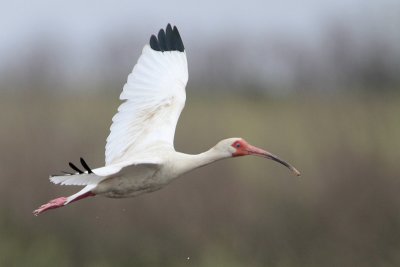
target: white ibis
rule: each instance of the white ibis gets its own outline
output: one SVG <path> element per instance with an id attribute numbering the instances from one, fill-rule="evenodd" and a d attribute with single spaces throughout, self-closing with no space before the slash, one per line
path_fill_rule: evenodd
<path id="1" fill-rule="evenodd" d="M 185 154 L 175 151 L 173 143 L 177 121 L 184 106 L 186 97 L 185 90 L 188 79 L 188 74 L 186 53 L 178 29 L 168 24 L 165 31 L 161 29 L 157 36 L 151 36 L 149 45 L 145 45 L 138 61 L 124 86 L 120 99 L 125 101 L 118 107 L 118 112 L 113 118 L 105 150 L 105 166 L 92 170 L 81 157 L 80 161 L 84 170 L 79 169 L 76 165 L 69 163 L 74 172 L 50 177 L 51 182 L 62 185 L 74 185 L 85 186 L 82 190 L 75 194 L 68 197 L 62 197 L 52 200 L 35 210 L 33 214 L 38 215 L 50 209 L 59 208 L 81 199 L 91 196 L 103 196 L 113 198 L 133 197 L 145 193 L 161 189 L 179 176 L 189 171 L 222 159 L 250 155 L 260 156 L 280 163 L 289 168 L 295 175 L 300 176 L 299 172 L 292 166 L 271 153 L 251 145 L 241 138 L 231 138 L 223 140 L 206 152 L 196 155 Z"/>

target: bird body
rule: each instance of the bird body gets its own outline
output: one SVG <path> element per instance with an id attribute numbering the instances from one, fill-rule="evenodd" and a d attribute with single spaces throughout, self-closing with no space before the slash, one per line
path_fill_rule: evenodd
<path id="1" fill-rule="evenodd" d="M 91 188 L 91 192 L 97 195 L 101 195 L 112 198 L 123 198 L 136 196 L 143 193 L 155 191 L 162 188 L 176 178 L 189 171 L 211 163 L 221 159 L 231 157 L 231 152 L 220 150 L 217 146 L 203 153 L 192 155 L 179 152 L 167 147 L 157 147 L 151 148 L 140 156 L 146 159 L 134 159 L 129 162 L 124 162 L 92 170 L 93 173 L 60 176 L 50 177 L 51 181 L 56 184 L 67 185 L 85 185 Z M 227 143 L 235 139 L 239 140 L 240 138 L 227 139 Z"/>
<path id="2" fill-rule="evenodd" d="M 163 151 L 160 160 L 158 164 L 147 164 L 131 165 L 113 177 L 107 178 L 99 183 L 97 187 L 92 190 L 95 194 L 102 195 L 113 198 L 133 197 L 143 193 L 152 192 L 162 188 L 181 175 L 196 168 L 203 166 L 216 160 L 222 156 L 215 153 L 213 149 L 197 155 L 190 155 L 174 151 Z"/>
<path id="3" fill-rule="evenodd" d="M 219 160 L 226 158 L 250 155 L 255 155 L 271 159 L 284 165 L 293 171 L 296 175 L 300 175 L 296 169 L 276 156 L 266 151 L 250 145 L 241 138 L 230 138 L 220 141 L 217 145 L 205 152 L 195 155 L 191 155 L 175 151 L 173 143 L 176 126 L 181 112 L 184 108 L 186 97 L 185 89 L 188 77 L 186 53 L 179 33 L 176 27 L 172 28 L 169 23 L 166 30 L 160 30 L 157 37 L 153 35 L 150 39 L 150 45 L 145 46 L 139 59 L 128 79 L 119 98 L 124 101 L 120 106 L 113 120 L 106 146 L 105 159 L 105 166 L 97 169 L 91 169 L 81 157 L 81 163 L 85 171 L 70 163 L 76 173 L 68 173 L 50 177 L 51 182 L 62 185 L 74 185 L 85 186 L 82 190 L 71 196 L 54 199 L 35 210 L 33 215 L 38 215 L 47 210 L 64 206 L 72 202 L 91 196 L 103 196 L 113 198 L 133 197 L 141 194 L 159 190 L 184 173 Z"/>

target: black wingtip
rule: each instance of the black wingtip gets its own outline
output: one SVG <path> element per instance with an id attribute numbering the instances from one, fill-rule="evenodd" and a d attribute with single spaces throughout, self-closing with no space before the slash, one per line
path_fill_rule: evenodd
<path id="1" fill-rule="evenodd" d="M 166 35 L 163 29 L 161 29 L 158 34 L 158 42 L 162 52 L 167 51 L 169 50 L 167 50 L 166 39 Z"/>
<path id="2" fill-rule="evenodd" d="M 85 172 L 82 171 L 73 164 L 74 163 L 69 162 L 69 166 L 74 170 L 78 172 L 79 174 L 83 174 Z"/>
<path id="3" fill-rule="evenodd" d="M 178 30 L 176 26 L 172 27 L 170 23 L 167 24 L 166 30 L 162 29 L 159 30 L 157 37 L 154 35 L 151 36 L 150 41 L 150 46 L 153 50 L 158 51 L 164 52 L 165 51 L 175 51 L 184 52 L 184 46 L 180 35 Z"/>
<path id="4" fill-rule="evenodd" d="M 88 173 L 93 173 L 91 169 L 82 157 L 81 156 L 80 161 L 82 165 Z"/>
<path id="5" fill-rule="evenodd" d="M 174 26 L 173 30 L 173 34 L 175 38 L 176 51 L 177 50 L 181 52 L 183 52 L 185 50 L 182 39 L 181 38 L 180 34 L 176 26 Z"/>
<path id="6" fill-rule="evenodd" d="M 157 37 L 154 35 L 152 35 L 150 39 L 150 45 L 153 50 L 157 51 L 161 51 L 161 49 L 158 42 Z"/>

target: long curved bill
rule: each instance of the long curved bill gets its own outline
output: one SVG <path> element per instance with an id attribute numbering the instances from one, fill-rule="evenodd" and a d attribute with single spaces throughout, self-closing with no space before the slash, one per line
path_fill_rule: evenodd
<path id="1" fill-rule="evenodd" d="M 281 159 L 277 156 L 269 152 L 259 148 L 249 145 L 247 149 L 247 153 L 248 151 L 249 155 L 253 155 L 263 157 L 277 162 L 285 166 L 291 170 L 294 174 L 294 175 L 299 176 L 301 175 L 299 171 L 296 168 L 285 161 Z"/>

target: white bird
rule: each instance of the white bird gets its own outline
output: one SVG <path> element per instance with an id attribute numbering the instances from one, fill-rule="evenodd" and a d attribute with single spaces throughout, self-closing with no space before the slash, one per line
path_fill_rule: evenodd
<path id="1" fill-rule="evenodd" d="M 50 209 L 59 208 L 81 199 L 91 196 L 103 196 L 113 198 L 133 197 L 143 193 L 151 192 L 161 189 L 179 176 L 189 171 L 222 159 L 248 155 L 261 156 L 278 162 L 289 168 L 296 176 L 301 175 L 295 168 L 271 153 L 251 145 L 241 138 L 231 138 L 220 141 L 217 145 L 205 152 L 197 155 L 186 154 L 175 151 L 173 143 L 177 121 L 184 106 L 186 97 L 185 90 L 188 79 L 187 59 L 183 43 L 177 28 L 168 24 L 165 31 L 161 29 L 157 36 L 151 36 L 149 45 L 145 46 L 139 59 L 123 88 L 120 99 L 125 101 L 118 107 L 118 112 L 113 118 L 105 150 L 105 167 L 91 169 L 81 157 L 81 163 L 85 171 L 81 170 L 70 162 L 69 166 L 77 172 L 50 177 L 51 182 L 62 185 L 74 185 L 85 186 L 82 190 L 75 194 L 68 197 L 62 197 L 52 200 L 35 210 L 33 214 L 38 215 Z"/>

